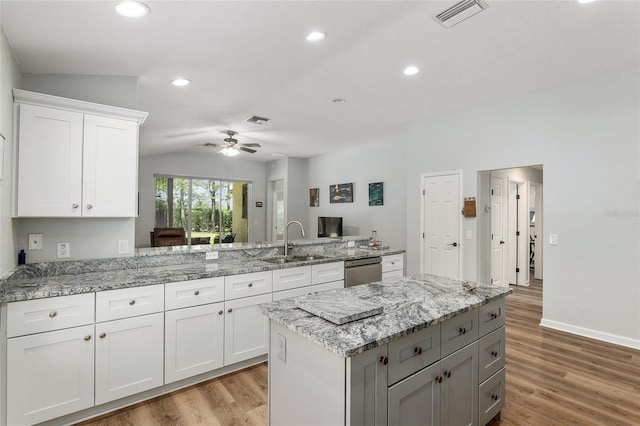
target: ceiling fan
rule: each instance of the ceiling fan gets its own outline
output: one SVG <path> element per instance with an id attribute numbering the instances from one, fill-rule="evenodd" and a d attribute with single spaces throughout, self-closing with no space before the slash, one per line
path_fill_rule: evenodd
<path id="1" fill-rule="evenodd" d="M 223 133 L 227 133 L 227 137 L 220 140 L 225 143 L 219 144 L 208 142 L 203 144 L 199 144 L 198 146 L 213 147 L 220 146 L 224 147 L 219 152 L 227 156 L 234 156 L 239 154 L 239 151 L 242 151 L 254 154 L 253 153 L 257 152 L 254 148 L 261 147 L 261 145 L 257 143 L 251 143 L 241 144 L 234 137 L 238 133 L 232 130 L 228 130 Z"/>

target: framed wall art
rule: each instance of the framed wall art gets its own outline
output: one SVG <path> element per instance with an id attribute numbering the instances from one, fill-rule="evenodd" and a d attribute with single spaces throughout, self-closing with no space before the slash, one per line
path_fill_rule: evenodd
<path id="1" fill-rule="evenodd" d="M 369 206 L 379 206 L 383 205 L 383 182 L 378 182 L 374 183 L 369 183 Z"/>
<path id="2" fill-rule="evenodd" d="M 353 202 L 353 183 L 347 183 L 345 184 L 336 184 L 330 186 L 330 203 L 348 203 Z"/>
<path id="3" fill-rule="evenodd" d="M 309 206 L 312 207 L 319 207 L 319 188 L 310 188 L 309 191 L 309 195 L 310 201 Z"/>

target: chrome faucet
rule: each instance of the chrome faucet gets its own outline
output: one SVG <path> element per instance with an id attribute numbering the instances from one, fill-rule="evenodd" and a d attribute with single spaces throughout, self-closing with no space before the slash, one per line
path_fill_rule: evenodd
<path id="1" fill-rule="evenodd" d="M 298 221 L 294 221 L 287 222 L 287 224 L 284 231 L 284 256 L 287 257 L 288 255 L 289 248 L 288 235 L 288 229 L 290 225 L 294 223 L 300 226 L 302 237 L 305 237 L 305 232 L 302 224 Z"/>

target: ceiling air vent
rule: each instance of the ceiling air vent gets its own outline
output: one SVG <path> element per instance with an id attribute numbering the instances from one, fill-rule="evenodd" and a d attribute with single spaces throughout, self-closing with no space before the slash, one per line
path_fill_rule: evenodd
<path id="1" fill-rule="evenodd" d="M 484 9 L 478 0 L 462 0 L 435 16 L 445 27 L 449 28 L 466 19 L 480 12 Z"/>
<path id="2" fill-rule="evenodd" d="M 263 124 L 269 121 L 269 119 L 267 118 L 256 116 L 255 115 L 250 117 L 245 120 L 247 122 L 259 124 Z"/>

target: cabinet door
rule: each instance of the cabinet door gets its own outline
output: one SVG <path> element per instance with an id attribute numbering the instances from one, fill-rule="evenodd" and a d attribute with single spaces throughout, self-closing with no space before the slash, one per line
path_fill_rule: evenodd
<path id="1" fill-rule="evenodd" d="M 96 371 L 95 378 L 96 405 L 101 404 L 163 385 L 163 313 L 148 315 L 96 324 L 96 354 L 95 365 Z"/>
<path id="2" fill-rule="evenodd" d="M 17 204 L 16 215 L 22 217 L 69 217 L 81 215 L 82 193 L 82 174 L 83 114 L 74 112 L 23 104 L 19 108 L 19 123 L 17 153 Z"/>
<path id="3" fill-rule="evenodd" d="M 389 388 L 388 399 L 388 426 L 395 426 L 403 425 L 408 426 L 440 426 L 440 395 L 442 376 L 440 376 L 440 363 L 435 364 L 416 373 Z"/>
<path id="4" fill-rule="evenodd" d="M 7 425 L 31 425 L 91 407 L 94 402 L 94 325 L 73 328 L 9 339 L 7 345 Z"/>
<path id="5" fill-rule="evenodd" d="M 356 426 L 367 426 L 386 425 L 387 421 L 387 367 L 388 363 L 387 352 L 387 344 L 376 348 L 369 350 L 351 358 L 347 358 L 347 370 L 346 397 L 348 410 L 347 415 L 347 425 Z"/>
<path id="6" fill-rule="evenodd" d="M 225 302 L 225 324 L 224 365 L 229 365 L 258 356 L 267 354 L 269 343 L 269 319 L 258 311 L 256 305 L 272 302 L 272 294 L 265 294 L 257 296 L 248 297 Z"/>
<path id="7" fill-rule="evenodd" d="M 478 425 L 478 343 L 474 342 L 440 361 L 443 380 L 441 386 L 441 419 L 443 425 L 467 426 Z"/>
<path id="8" fill-rule="evenodd" d="M 138 163 L 138 127 L 137 122 L 90 115 L 84 115 L 83 190 L 83 216 L 96 217 L 137 217 L 137 185 Z"/>
<path id="9" fill-rule="evenodd" d="M 165 384 L 223 367 L 224 323 L 224 303 L 217 303 L 170 311 L 165 312 Z"/>

